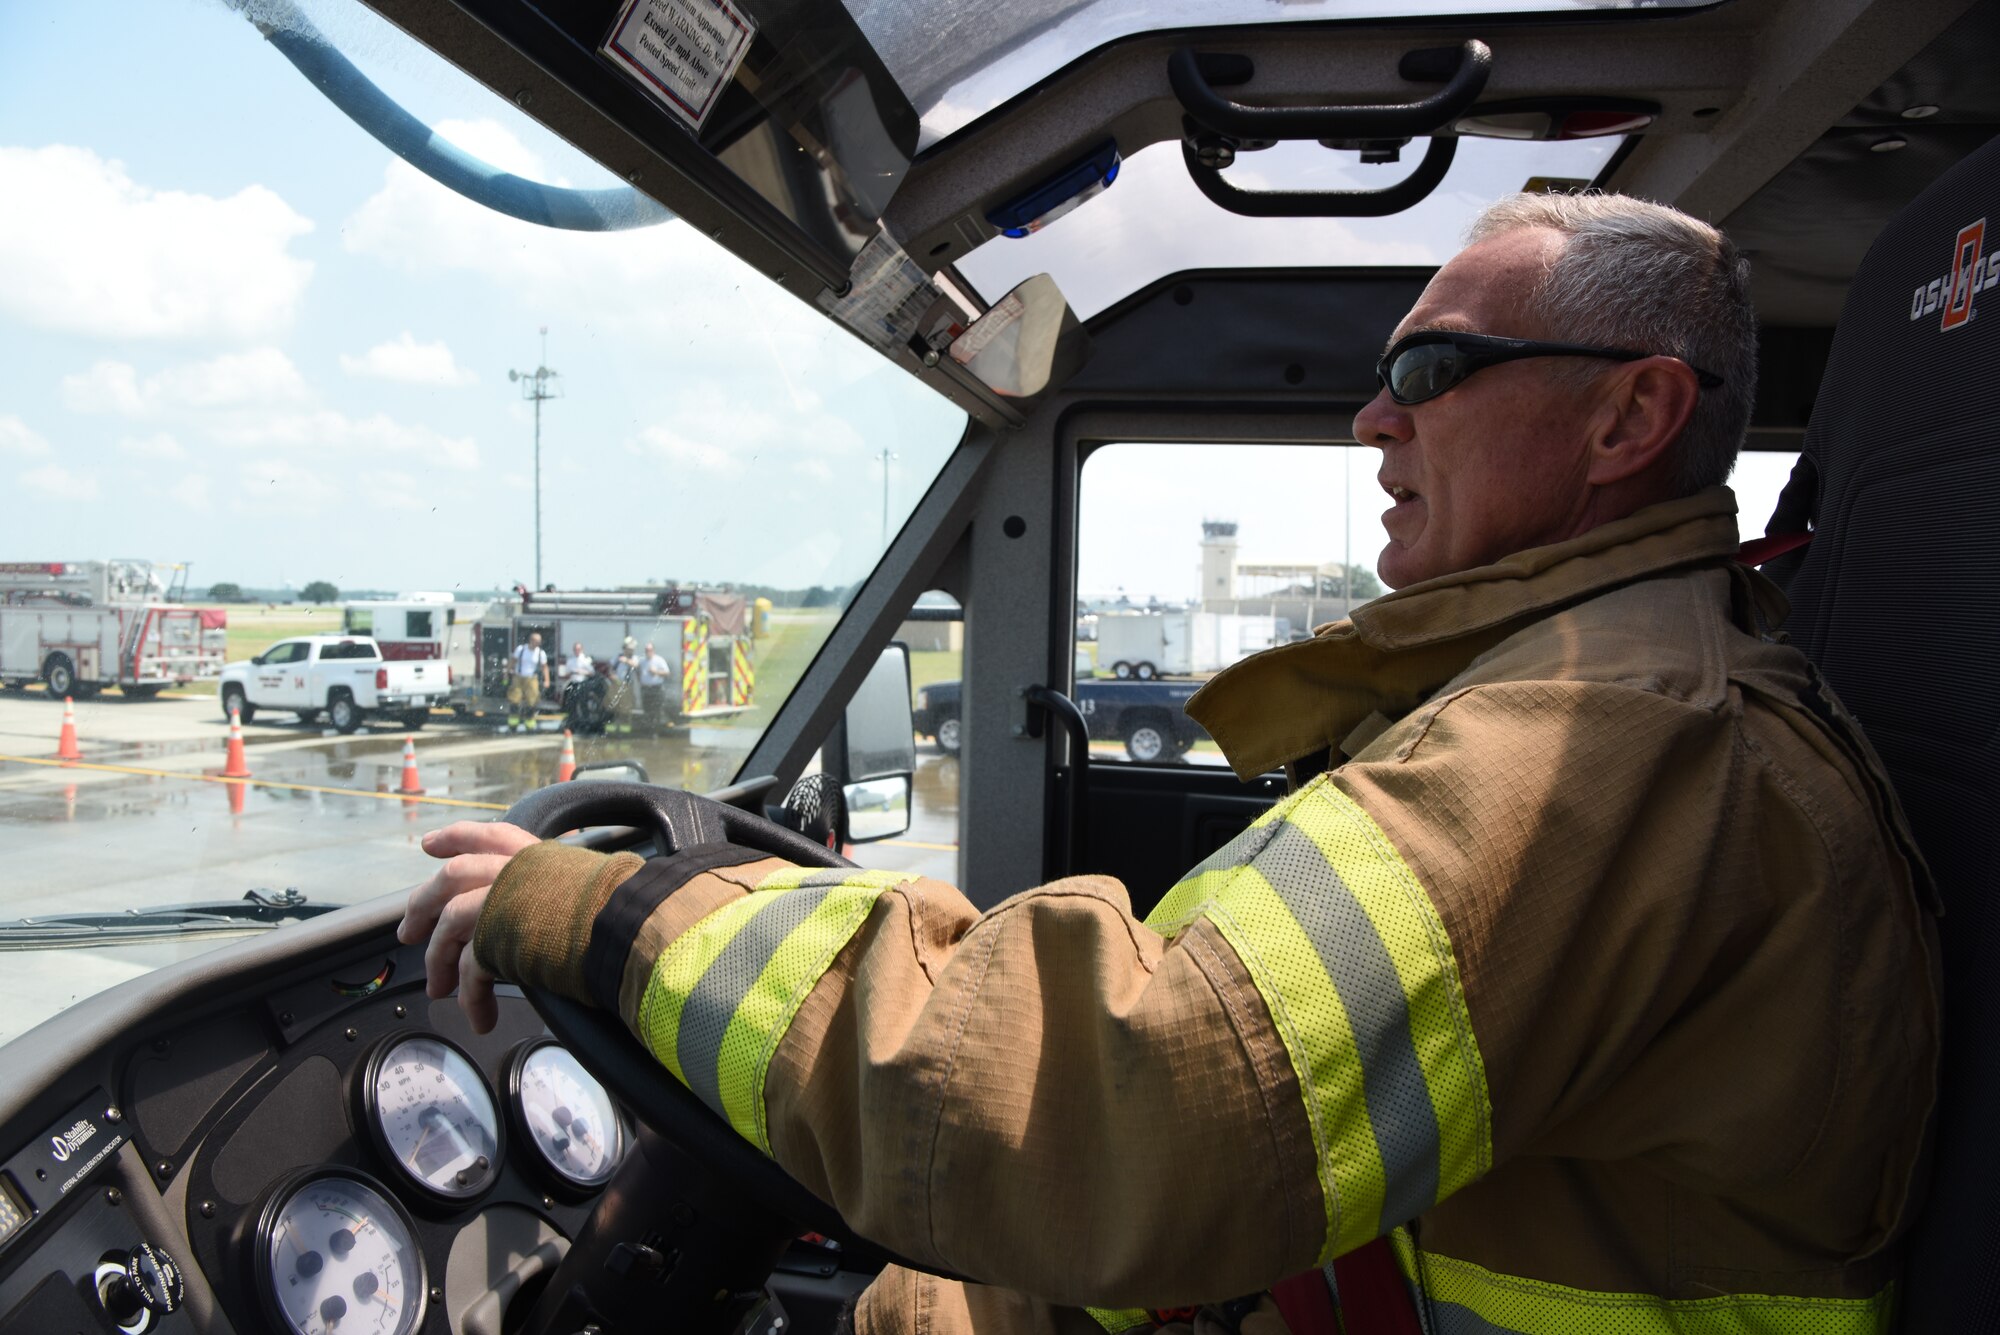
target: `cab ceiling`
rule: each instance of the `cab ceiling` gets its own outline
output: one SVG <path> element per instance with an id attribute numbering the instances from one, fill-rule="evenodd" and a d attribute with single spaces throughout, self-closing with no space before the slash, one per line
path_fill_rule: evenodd
<path id="1" fill-rule="evenodd" d="M 1167 81 L 1167 58 L 1181 45 L 1250 56 L 1256 74 L 1234 97 L 1271 105 L 1402 100 L 1421 90 L 1395 74 L 1404 52 L 1478 36 L 1495 51 L 1487 99 L 1598 94 L 1648 97 L 1664 108 L 1653 130 L 1615 164 L 1604 185 L 1668 202 L 1731 226 L 1770 274 L 1759 297 L 1767 324 L 1825 325 L 1838 314 L 1838 290 L 1889 211 L 1991 133 L 2000 84 L 1989 73 L 2000 0 L 1730 0 L 1707 9 L 1494 17 L 1381 26 L 1337 22 L 1140 35 L 1090 53 L 919 157 L 884 219 L 909 253 L 928 269 L 945 267 L 994 233 L 984 214 L 1111 135 L 1126 154 L 1181 135 L 1181 109 Z M 738 212 L 717 184 L 680 170 L 622 123 L 616 108 L 579 97 L 548 53 L 515 49 L 457 5 L 424 0 L 365 0 L 391 20 L 802 298 L 813 302 L 823 285 Z M 1873 154 L 1869 143 L 1891 125 L 1910 142 L 1900 153 Z M 1917 99 L 1944 108 L 1926 122 L 1904 122 L 1899 115 Z M 939 386 L 957 400 L 964 387 Z"/>

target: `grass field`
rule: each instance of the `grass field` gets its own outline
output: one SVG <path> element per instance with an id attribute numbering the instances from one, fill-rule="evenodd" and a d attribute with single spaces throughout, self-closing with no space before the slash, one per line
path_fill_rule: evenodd
<path id="1" fill-rule="evenodd" d="M 227 659 L 232 662 L 251 658 L 280 640 L 296 636 L 339 632 L 342 612 L 338 606 L 280 605 L 267 608 L 260 605 L 233 605 L 227 607 Z"/>

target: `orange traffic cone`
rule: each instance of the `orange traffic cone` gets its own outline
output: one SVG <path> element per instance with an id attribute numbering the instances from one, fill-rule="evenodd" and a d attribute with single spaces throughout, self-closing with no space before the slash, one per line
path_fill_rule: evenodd
<path id="1" fill-rule="evenodd" d="M 572 736 L 569 730 L 563 732 L 564 741 L 555 782 L 564 782 L 573 779 L 576 769 L 576 764 Z"/>
<path id="2" fill-rule="evenodd" d="M 400 795 L 411 796 L 423 795 L 425 791 L 419 779 L 415 757 L 413 737 L 406 734 L 402 760 L 402 774 L 401 783 L 397 791 Z"/>
<path id="3" fill-rule="evenodd" d="M 64 701 L 64 713 L 61 725 L 57 758 L 70 761 L 81 760 L 82 756 L 77 741 L 73 703 L 71 697 L 65 696 Z"/>
<path id="4" fill-rule="evenodd" d="M 252 776 L 247 764 L 239 714 L 235 709 L 230 714 L 230 731 L 227 745 L 225 766 L 220 777 L 246 779 Z"/>

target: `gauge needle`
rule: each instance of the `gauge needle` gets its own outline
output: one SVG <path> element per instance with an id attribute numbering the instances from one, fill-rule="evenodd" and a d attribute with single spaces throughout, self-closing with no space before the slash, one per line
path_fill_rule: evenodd
<path id="1" fill-rule="evenodd" d="M 413 1166 L 417 1163 L 417 1157 L 433 1130 L 435 1122 L 426 1119 L 421 1133 L 406 1157 Z"/>
<path id="2" fill-rule="evenodd" d="M 308 1250 L 297 1237 L 295 1228 L 290 1218 L 286 1217 L 282 1219 L 284 1228 L 294 1247 L 302 1256 Z"/>

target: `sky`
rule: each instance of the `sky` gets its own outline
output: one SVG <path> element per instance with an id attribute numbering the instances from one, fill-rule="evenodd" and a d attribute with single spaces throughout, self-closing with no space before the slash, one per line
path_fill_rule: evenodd
<path id="1" fill-rule="evenodd" d="M 0 484 L 10 498 L 1 561 L 123 556 L 192 562 L 191 586 L 313 581 L 392 590 L 502 587 L 534 576 L 532 413 L 506 372 L 538 365 L 540 326 L 566 396 L 543 407 L 543 581 L 575 586 L 669 578 L 838 586 L 865 576 L 881 552 L 883 447 L 892 451 L 888 521 L 899 525 L 963 434 L 965 416 L 682 223 L 615 234 L 560 233 L 490 213 L 422 177 L 356 128 L 221 0 L 115 0 L 106 6 L 34 0 L 0 6 L 0 392 Z M 366 73 L 447 138 L 505 168 L 553 183 L 597 187 L 620 184 L 513 108 L 352 3 L 305 6 Z"/>
<path id="2" fill-rule="evenodd" d="M 565 396 L 543 407 L 541 580 L 571 587 L 672 579 L 836 587 L 863 578 L 964 432 L 964 415 L 681 222 L 611 235 L 558 232 L 495 215 L 423 177 L 353 126 L 222 0 L 20 0 L 0 7 L 0 465 L 0 561 L 138 557 L 191 563 L 190 584 L 478 590 L 535 580 L 532 411 L 507 373 L 538 365 L 541 327 Z M 1033 237 L 990 241 L 961 265 L 990 298 L 1035 272 L 1050 271 L 1083 316 L 1175 269 L 1221 264 L 1417 264 L 1442 262 L 1477 208 L 1536 174 L 1592 176 L 1611 145 L 1474 142 L 1430 201 L 1379 220 L 1246 220 L 1221 212 L 1194 192 L 1172 143 L 1134 154 L 1111 190 Z M 1348 450 L 1261 469 L 1244 456 L 1197 488 L 1168 458 L 1107 451 L 1090 468 L 1142 503 L 1091 506 L 1086 472 L 1081 588 L 1174 598 L 1193 595 L 1200 520 L 1238 519 L 1246 559 L 1372 560 L 1382 541 L 1372 452 Z M 504 168 L 551 183 L 597 188 L 620 184 L 555 136 L 349 0 L 312 0 L 304 8 L 368 75 L 446 138 Z M 1231 177 L 1246 188 L 1374 188 L 1404 173 L 1308 146 L 1247 155 Z M 1760 527 L 1770 499 L 1757 491 L 1743 505 Z"/>

